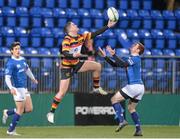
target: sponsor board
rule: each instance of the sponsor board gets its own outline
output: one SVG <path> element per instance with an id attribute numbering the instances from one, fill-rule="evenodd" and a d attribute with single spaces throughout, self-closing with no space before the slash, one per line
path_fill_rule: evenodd
<path id="1" fill-rule="evenodd" d="M 75 125 L 113 125 L 117 124 L 117 121 L 115 119 L 115 113 L 110 101 L 112 96 L 112 94 L 111 94 L 104 96 L 97 94 L 90 94 L 86 93 L 82 94 L 78 93 L 76 94 L 75 95 Z"/>
<path id="2" fill-rule="evenodd" d="M 105 107 L 101 106 L 76 106 L 75 111 L 76 115 L 113 115 L 115 114 L 114 110 L 112 106 L 103 106 Z"/>

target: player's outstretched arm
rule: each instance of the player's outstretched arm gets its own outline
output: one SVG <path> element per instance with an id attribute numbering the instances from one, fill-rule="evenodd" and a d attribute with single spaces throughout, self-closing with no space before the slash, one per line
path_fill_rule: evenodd
<path id="1" fill-rule="evenodd" d="M 94 38 L 99 35 L 106 31 L 108 29 L 114 26 L 117 22 L 111 21 L 109 20 L 107 25 L 98 30 L 94 32 L 92 32 L 91 37 L 91 39 Z"/>
<path id="2" fill-rule="evenodd" d="M 126 67 L 128 67 L 129 64 L 127 64 L 129 63 L 120 58 L 116 55 L 113 55 L 113 58 L 118 66 L 119 67 L 123 67 L 121 68 Z"/>
<path id="3" fill-rule="evenodd" d="M 102 50 L 101 47 L 98 47 L 100 54 L 102 57 L 106 57 L 106 53 L 105 50 Z"/>
<path id="4" fill-rule="evenodd" d="M 118 21 L 113 21 L 109 20 L 107 26 L 110 28 L 114 26 L 117 22 Z"/>
<path id="5" fill-rule="evenodd" d="M 99 51 L 101 56 L 105 58 L 105 59 L 111 66 L 116 67 L 117 67 L 117 64 L 112 60 L 108 57 L 107 58 L 105 50 L 102 50 L 99 46 Z"/>
<path id="6" fill-rule="evenodd" d="M 117 56 L 115 52 L 115 49 L 112 49 L 111 46 L 107 45 L 109 46 L 106 46 L 106 50 L 113 56 L 113 60 L 114 59 L 117 66 L 118 67 L 127 67 L 128 65 L 128 63 L 122 59 Z"/>
<path id="7" fill-rule="evenodd" d="M 115 49 L 112 49 L 110 45 L 108 45 L 107 44 L 106 49 L 111 55 L 111 56 L 115 55 Z"/>

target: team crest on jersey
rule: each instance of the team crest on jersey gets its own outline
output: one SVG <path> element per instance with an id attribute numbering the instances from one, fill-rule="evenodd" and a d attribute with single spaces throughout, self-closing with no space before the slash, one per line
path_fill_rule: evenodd
<path id="1" fill-rule="evenodd" d="M 71 54 L 74 53 L 80 53 L 81 51 L 82 45 L 78 46 L 74 48 L 71 48 L 70 52 Z"/>
<path id="2" fill-rule="evenodd" d="M 18 69 L 19 68 L 22 66 L 19 64 L 16 65 Z"/>
<path id="3" fill-rule="evenodd" d="M 78 52 L 78 48 L 76 48 L 75 47 L 74 52 Z"/>
<path id="4" fill-rule="evenodd" d="M 130 56 L 128 60 L 128 61 L 130 65 L 133 65 L 134 63 L 132 59 L 131 58 Z"/>

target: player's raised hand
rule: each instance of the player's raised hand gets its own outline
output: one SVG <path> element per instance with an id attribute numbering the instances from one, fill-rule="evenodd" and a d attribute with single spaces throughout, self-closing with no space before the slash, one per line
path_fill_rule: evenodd
<path id="1" fill-rule="evenodd" d="M 106 53 L 104 49 L 103 51 L 99 46 L 98 48 L 100 53 L 102 57 L 106 57 Z"/>
<path id="2" fill-rule="evenodd" d="M 74 53 L 73 56 L 74 57 L 76 58 L 81 56 L 83 54 L 79 53 Z"/>
<path id="3" fill-rule="evenodd" d="M 106 48 L 107 51 L 113 56 L 115 53 L 115 49 L 112 49 L 111 46 L 107 45 Z"/>
<path id="4" fill-rule="evenodd" d="M 117 22 L 118 21 L 113 21 L 109 20 L 107 26 L 110 28 L 114 26 Z"/>

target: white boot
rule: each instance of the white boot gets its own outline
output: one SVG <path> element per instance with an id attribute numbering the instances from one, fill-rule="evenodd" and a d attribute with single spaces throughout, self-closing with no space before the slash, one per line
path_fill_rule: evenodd
<path id="1" fill-rule="evenodd" d="M 15 129 L 14 131 L 11 132 L 7 131 L 7 135 L 14 136 L 20 136 L 20 134 L 16 133 Z"/>
<path id="2" fill-rule="evenodd" d="M 93 92 L 98 93 L 100 93 L 102 95 L 107 95 L 108 93 L 100 87 L 98 88 L 93 88 Z"/>
<path id="3" fill-rule="evenodd" d="M 50 123 L 54 124 L 54 113 L 50 112 L 47 114 L 47 119 Z"/>
<path id="4" fill-rule="evenodd" d="M 8 120 L 8 116 L 7 111 L 9 110 L 5 109 L 3 110 L 2 123 L 5 124 L 6 124 L 7 118 Z"/>

